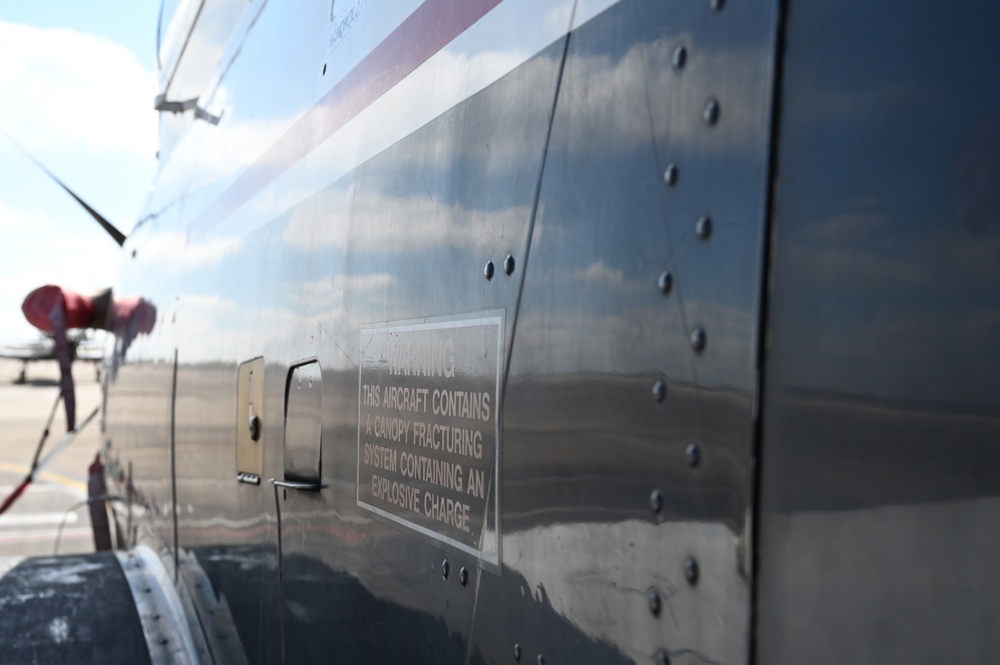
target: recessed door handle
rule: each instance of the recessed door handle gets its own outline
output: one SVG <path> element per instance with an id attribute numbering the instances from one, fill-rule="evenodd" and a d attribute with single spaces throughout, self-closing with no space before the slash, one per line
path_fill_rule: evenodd
<path id="1" fill-rule="evenodd" d="M 281 480 L 273 478 L 269 479 L 275 486 L 290 489 L 312 492 L 317 492 L 329 486 L 326 484 L 295 481 Z"/>

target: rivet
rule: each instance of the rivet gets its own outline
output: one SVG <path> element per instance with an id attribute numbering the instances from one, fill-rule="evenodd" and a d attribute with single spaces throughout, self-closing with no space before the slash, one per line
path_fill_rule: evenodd
<path id="1" fill-rule="evenodd" d="M 663 503 L 664 501 L 662 493 L 659 489 L 654 489 L 651 493 L 649 500 L 650 506 L 654 513 L 660 513 L 663 507 Z"/>
<path id="2" fill-rule="evenodd" d="M 543 655 L 539 654 L 536 659 L 537 665 L 545 665 L 545 659 Z"/>
<path id="3" fill-rule="evenodd" d="M 713 12 L 719 12 L 723 9 L 725 4 L 724 0 L 710 0 L 710 7 Z"/>
<path id="4" fill-rule="evenodd" d="M 656 665 L 670 665 L 670 661 L 669 654 L 664 650 L 659 650 L 656 655 L 655 658 Z"/>
<path id="5" fill-rule="evenodd" d="M 713 98 L 708 101 L 705 106 L 703 112 L 703 119 L 706 124 L 711 125 L 715 125 L 719 119 L 720 111 L 720 107 L 718 101 Z"/>
<path id="6" fill-rule="evenodd" d="M 508 254 L 505 258 L 504 263 L 504 271 L 508 276 L 512 274 L 515 268 L 515 260 L 512 255 Z"/>
<path id="7" fill-rule="evenodd" d="M 249 431 L 250 437 L 253 441 L 257 441 L 260 439 L 261 429 L 261 422 L 259 416 L 254 415 L 249 418 Z"/>
<path id="8" fill-rule="evenodd" d="M 688 460 L 688 464 L 692 469 L 698 466 L 700 462 L 700 448 L 697 443 L 691 441 L 686 448 L 686 453 Z"/>
<path id="9" fill-rule="evenodd" d="M 665 295 L 669 294 L 672 289 L 672 284 L 673 280 L 672 275 L 669 271 L 663 271 L 659 277 L 657 283 L 659 290 Z"/>
<path id="10" fill-rule="evenodd" d="M 450 565 L 447 559 L 444 559 L 441 565 L 441 570 L 443 578 L 447 580 L 449 576 L 450 570 Z"/>
<path id="11" fill-rule="evenodd" d="M 690 335 L 690 341 L 692 348 L 695 352 L 699 352 L 703 351 L 706 344 L 706 334 L 704 329 L 700 326 L 694 328 Z"/>
<path id="12" fill-rule="evenodd" d="M 468 571 L 466 567 L 462 566 L 459 573 L 459 580 L 461 585 L 464 586 L 468 583 Z"/>
<path id="13" fill-rule="evenodd" d="M 678 45 L 674 50 L 672 60 L 673 67 L 678 70 L 682 69 L 685 66 L 687 57 L 687 51 L 686 47 L 682 45 Z"/>
<path id="14" fill-rule="evenodd" d="M 485 279 L 490 280 L 493 278 L 495 270 L 493 262 L 491 260 L 486 263 L 484 270 Z"/>
<path id="15" fill-rule="evenodd" d="M 654 381 L 651 392 L 654 401 L 661 404 L 665 399 L 667 392 L 666 382 L 661 379 Z"/>
<path id="16" fill-rule="evenodd" d="M 675 164 L 671 163 L 665 169 L 663 178 L 666 185 L 671 187 L 675 186 L 678 179 L 679 173 L 678 167 Z"/>
<path id="17" fill-rule="evenodd" d="M 519 643 L 515 643 L 513 650 L 514 657 L 515 661 L 520 661 L 521 657 L 521 647 Z"/>
<path id="18" fill-rule="evenodd" d="M 709 238 L 712 232 L 712 219 L 707 215 L 702 215 L 697 221 L 695 230 L 698 237 L 704 240 Z"/>
<path id="19" fill-rule="evenodd" d="M 650 589 L 647 593 L 647 599 L 649 610 L 654 616 L 658 616 L 661 610 L 661 599 L 659 593 L 654 589 Z"/>
<path id="20" fill-rule="evenodd" d="M 692 557 L 687 557 L 684 562 L 684 574 L 685 578 L 689 584 L 693 585 L 697 583 L 699 575 L 699 567 L 697 561 Z"/>

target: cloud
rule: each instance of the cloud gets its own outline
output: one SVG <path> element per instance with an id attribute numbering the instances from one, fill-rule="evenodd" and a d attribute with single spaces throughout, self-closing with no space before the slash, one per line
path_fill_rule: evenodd
<path id="1" fill-rule="evenodd" d="M 585 269 L 574 271 L 573 276 L 577 279 L 605 284 L 613 288 L 620 288 L 624 282 L 624 276 L 622 270 L 614 270 L 604 265 L 603 261 L 598 260 Z"/>
<path id="2" fill-rule="evenodd" d="M 143 241 L 138 250 L 141 259 L 145 262 L 152 263 L 160 268 L 167 269 L 186 270 L 196 266 L 203 267 L 217 264 L 230 254 L 238 252 L 242 242 L 229 236 L 190 242 L 185 232 L 168 231 L 152 235 Z"/>
<path id="3" fill-rule="evenodd" d="M 506 229 L 524 229 L 531 213 L 528 206 L 517 206 L 490 211 L 465 208 L 461 205 L 436 202 L 428 196 L 394 196 L 352 187 L 345 192 L 334 194 L 340 201 L 324 201 L 325 219 L 334 218 L 338 208 L 350 217 L 350 225 L 317 223 L 314 209 L 308 206 L 292 215 L 284 234 L 284 240 L 291 247 L 310 250 L 325 246 L 350 246 L 353 252 L 384 252 L 388 251 L 411 252 L 438 247 L 453 247 L 478 250 L 490 249 L 502 243 Z M 398 242 L 404 226 L 407 243 L 405 247 Z M 520 243 L 523 239 L 519 234 L 517 239 Z M 349 229 L 350 237 L 343 232 Z"/>
<path id="4" fill-rule="evenodd" d="M 44 228 L 49 222 L 43 213 L 35 208 L 25 209 L 17 209 L 0 198 L 0 232 L 8 233 L 16 231 L 37 230 Z"/>
<path id="5" fill-rule="evenodd" d="M 156 91 L 155 73 L 144 70 L 140 62 L 124 47 L 97 36 L 66 29 L 43 29 L 0 21 L 0 89 L 5 97 L 0 110 L 0 120 L 26 147 L 65 151 L 82 148 L 94 152 L 115 150 L 147 157 L 156 152 L 156 114 L 151 110 Z"/>

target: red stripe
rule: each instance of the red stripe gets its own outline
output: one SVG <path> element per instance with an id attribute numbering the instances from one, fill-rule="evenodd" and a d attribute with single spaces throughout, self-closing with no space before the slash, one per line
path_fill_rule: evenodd
<path id="1" fill-rule="evenodd" d="M 427 0 L 405 20 L 266 151 L 193 221 L 189 228 L 189 234 L 203 233 L 227 218 L 253 195 L 261 190 L 318 146 L 500 3 L 503 0 Z"/>
<path id="2" fill-rule="evenodd" d="M 29 475 L 19 484 L 3 502 L 0 506 L 0 515 L 6 512 L 23 493 L 31 481 L 31 476 Z"/>

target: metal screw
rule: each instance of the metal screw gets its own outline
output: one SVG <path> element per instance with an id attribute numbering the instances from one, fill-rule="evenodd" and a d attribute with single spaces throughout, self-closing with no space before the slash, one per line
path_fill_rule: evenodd
<path id="1" fill-rule="evenodd" d="M 684 572 L 685 578 L 689 584 L 693 585 L 697 583 L 699 576 L 699 567 L 697 561 L 692 557 L 687 557 L 684 562 Z"/>
<path id="2" fill-rule="evenodd" d="M 710 0 L 710 7 L 713 12 L 719 12 L 723 9 L 725 4 L 724 0 Z"/>
<path id="3" fill-rule="evenodd" d="M 459 580 L 461 585 L 464 586 L 468 583 L 468 571 L 466 567 L 462 566 L 459 573 Z"/>
<path id="4" fill-rule="evenodd" d="M 711 125 L 715 125 L 719 119 L 720 111 L 720 107 L 718 101 L 713 98 L 708 101 L 705 106 L 703 112 L 703 119 L 706 124 Z"/>
<path id="5" fill-rule="evenodd" d="M 660 513 L 662 510 L 664 501 L 662 493 L 659 489 L 654 489 L 651 493 L 649 501 L 650 502 L 650 506 L 654 513 Z"/>
<path id="6" fill-rule="evenodd" d="M 514 655 L 514 659 L 519 662 L 521 658 L 521 647 L 519 643 L 515 643 L 513 651 Z"/>
<path id="7" fill-rule="evenodd" d="M 666 185 L 672 188 L 676 184 L 679 174 L 678 168 L 675 164 L 671 163 L 665 169 L 663 178 Z"/>
<path id="8" fill-rule="evenodd" d="M 665 399 L 667 392 L 666 382 L 660 379 L 655 381 L 652 387 L 652 396 L 655 402 L 662 403 Z"/>
<path id="9" fill-rule="evenodd" d="M 513 256 L 508 254 L 504 261 L 504 269 L 505 273 L 509 276 L 514 272 L 515 266 L 515 261 Z"/>
<path id="10" fill-rule="evenodd" d="M 670 665 L 670 661 L 669 654 L 664 650 L 660 650 L 656 654 L 655 659 L 656 665 Z"/>
<path id="11" fill-rule="evenodd" d="M 673 52 L 672 62 L 673 66 L 676 70 L 680 70 L 685 66 L 687 57 L 687 51 L 686 47 L 682 45 L 678 45 Z"/>
<path id="12" fill-rule="evenodd" d="M 647 593 L 647 599 L 650 612 L 655 616 L 658 616 L 661 610 L 661 601 L 659 593 L 654 589 L 650 589 Z"/>
<path id="13" fill-rule="evenodd" d="M 441 570 L 443 578 L 447 580 L 449 576 L 450 570 L 450 565 L 447 559 L 444 559 L 441 565 Z"/>
<path id="14" fill-rule="evenodd" d="M 260 439 L 261 431 L 261 421 L 258 415 L 254 415 L 249 418 L 249 431 L 250 437 L 253 441 L 257 441 Z"/>
<path id="15" fill-rule="evenodd" d="M 536 659 L 537 665 L 543 665 L 545 664 L 545 660 L 543 655 L 539 654 Z"/>
<path id="16" fill-rule="evenodd" d="M 695 230 L 697 235 L 700 239 L 705 240 L 709 238 L 712 232 L 712 219 L 707 215 L 702 215 L 697 221 Z"/>
<path id="17" fill-rule="evenodd" d="M 700 462 L 700 448 L 697 443 L 691 442 L 686 448 L 686 453 L 688 460 L 688 464 L 692 469 L 698 466 Z"/>
<path id="18" fill-rule="evenodd" d="M 491 280 L 493 278 L 495 270 L 493 262 L 490 259 L 485 266 L 484 270 L 484 274 L 487 280 Z"/>
<path id="19" fill-rule="evenodd" d="M 703 351 L 707 340 L 705 330 L 700 326 L 694 328 L 690 335 L 690 342 L 693 350 L 699 353 Z"/>
<path id="20" fill-rule="evenodd" d="M 672 274 L 668 271 L 664 271 L 659 277 L 657 283 L 659 290 L 665 295 L 669 294 L 672 289 L 672 285 L 673 279 Z"/>

